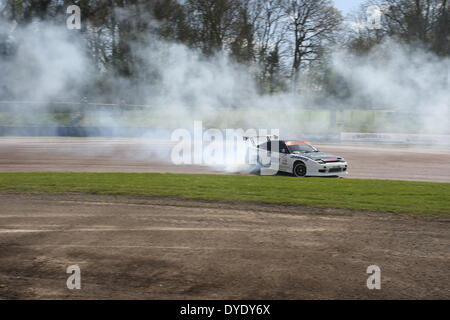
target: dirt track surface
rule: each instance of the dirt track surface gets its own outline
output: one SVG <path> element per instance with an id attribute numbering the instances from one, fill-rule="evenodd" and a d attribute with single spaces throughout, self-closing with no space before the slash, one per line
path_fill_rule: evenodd
<path id="1" fill-rule="evenodd" d="M 174 144 L 164 140 L 140 139 L 77 138 L 8 138 L 2 137 L 0 141 L 0 172 L 60 171 L 83 172 L 157 172 L 180 173 L 235 173 L 231 171 L 225 172 L 218 168 L 195 166 L 174 166 L 170 160 L 170 153 Z M 340 155 L 346 158 L 350 165 L 350 178 L 365 178 L 445 182 L 450 182 L 450 148 L 402 147 L 382 146 L 340 145 L 317 145 L 323 151 Z"/>
<path id="2" fill-rule="evenodd" d="M 375 299 L 450 299 L 450 219 L 401 217 L 388 214 L 375 214 L 338 210 L 251 204 L 224 204 L 176 200 L 84 195 L 22 195 L 0 194 L 0 299 L 76 299 L 80 298 L 169 299 Z M 81 290 L 70 291 L 66 287 L 66 267 L 77 264 L 81 269 Z M 381 267 L 382 290 L 368 290 L 366 268 L 372 264 Z"/>

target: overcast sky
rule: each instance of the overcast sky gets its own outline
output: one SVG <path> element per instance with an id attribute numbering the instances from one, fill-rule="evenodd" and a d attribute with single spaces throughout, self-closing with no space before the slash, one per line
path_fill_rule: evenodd
<path id="1" fill-rule="evenodd" d="M 353 11 L 353 10 L 358 8 L 360 4 L 362 4 L 366 1 L 364 0 L 334 0 L 337 8 L 343 11 L 344 15 Z"/>

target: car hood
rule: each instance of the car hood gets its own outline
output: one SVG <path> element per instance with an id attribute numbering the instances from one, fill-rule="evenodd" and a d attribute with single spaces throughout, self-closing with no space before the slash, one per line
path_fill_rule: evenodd
<path id="1" fill-rule="evenodd" d="M 305 157 L 314 160 L 333 159 L 343 160 L 343 158 L 339 156 L 332 154 L 320 152 L 316 152 L 312 153 L 296 153 L 292 155 L 294 156 Z"/>

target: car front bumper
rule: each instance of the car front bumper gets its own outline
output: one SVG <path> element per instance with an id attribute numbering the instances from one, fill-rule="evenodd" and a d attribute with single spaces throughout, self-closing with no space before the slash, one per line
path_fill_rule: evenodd
<path id="1" fill-rule="evenodd" d="M 308 168 L 307 172 L 307 176 L 344 176 L 348 174 L 348 166 L 347 162 L 337 162 L 339 163 L 314 164 L 313 168 Z"/>

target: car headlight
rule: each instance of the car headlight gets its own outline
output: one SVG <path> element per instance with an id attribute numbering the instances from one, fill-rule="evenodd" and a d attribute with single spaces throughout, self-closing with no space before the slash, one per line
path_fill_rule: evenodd
<path id="1" fill-rule="evenodd" d="M 326 162 L 322 160 L 316 160 L 317 163 L 322 164 L 326 164 Z"/>

